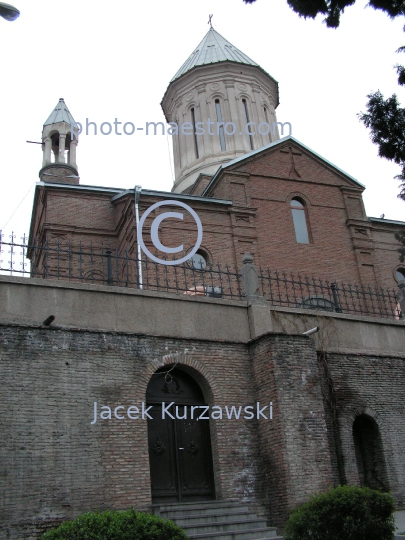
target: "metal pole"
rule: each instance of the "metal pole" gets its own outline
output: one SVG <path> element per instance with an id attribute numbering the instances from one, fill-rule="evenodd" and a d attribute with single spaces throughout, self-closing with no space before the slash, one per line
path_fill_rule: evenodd
<path id="1" fill-rule="evenodd" d="M 138 240 L 139 220 L 139 209 L 138 205 L 140 197 L 141 191 L 141 186 L 135 186 L 134 190 L 135 202 L 135 215 L 136 221 L 137 241 L 138 263 L 139 286 L 139 289 L 143 289 L 142 267 L 141 252 L 141 248 L 140 244 Z"/>
<path id="2" fill-rule="evenodd" d="M 331 287 L 333 298 L 334 305 L 335 309 L 335 312 L 340 313 L 344 312 L 340 306 L 337 291 L 337 284 L 335 283 L 331 283 L 330 287 Z"/>
<path id="3" fill-rule="evenodd" d="M 112 251 L 109 249 L 106 250 L 107 264 L 107 285 L 113 285 L 112 266 L 111 261 L 111 257 Z"/>

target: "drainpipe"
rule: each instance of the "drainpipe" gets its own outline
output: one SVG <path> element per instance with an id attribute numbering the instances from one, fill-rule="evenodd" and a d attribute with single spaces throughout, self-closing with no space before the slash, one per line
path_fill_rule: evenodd
<path id="1" fill-rule="evenodd" d="M 141 248 L 140 244 L 138 240 L 139 220 L 139 209 L 138 205 L 140 197 L 141 191 L 141 186 L 135 186 L 134 190 L 135 202 L 135 214 L 136 222 L 137 238 L 138 260 L 138 266 L 139 284 L 139 288 L 143 290 L 142 267 L 141 252 Z"/>

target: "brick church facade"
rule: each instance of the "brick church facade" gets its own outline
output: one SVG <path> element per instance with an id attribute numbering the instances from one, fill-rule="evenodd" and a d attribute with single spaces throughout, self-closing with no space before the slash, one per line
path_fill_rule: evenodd
<path id="1" fill-rule="evenodd" d="M 88 510 L 135 507 L 149 512 L 155 503 L 215 500 L 244 500 L 271 524 L 283 528 L 289 509 L 331 486 L 348 483 L 392 491 L 399 510 L 405 506 L 405 431 L 403 390 L 405 379 L 405 265 L 400 263 L 394 233 L 405 230 L 403 222 L 367 217 L 362 199 L 363 185 L 291 136 L 279 138 L 275 110 L 278 104 L 278 84 L 268 73 L 212 29 L 171 81 L 161 103 L 168 123 L 181 128 L 173 139 L 176 180 L 172 192 L 88 186 L 79 180 L 76 154 L 79 136 L 73 118 L 62 98 L 43 128 L 43 164 L 36 189 L 27 254 L 31 261 L 31 278 L 0 276 L 0 298 L 4 307 L 0 323 L 0 368 L 6 389 L 0 416 L 6 441 L 2 449 L 3 479 L 2 539 L 37 538 L 41 530 Z M 160 242 L 186 261 L 180 266 L 154 263 L 138 245 L 139 218 L 155 203 L 160 203 L 144 222 L 142 237 L 147 249 L 154 254 L 153 224 L 165 211 L 179 212 L 178 202 L 193 209 L 201 221 L 204 236 L 197 252 L 192 254 L 198 233 L 195 219 L 185 210 L 182 218 L 162 219 L 156 233 Z M 184 416 L 186 408 L 205 406 L 218 414 L 199 424 L 193 419 L 157 420 L 142 418 L 142 402 L 157 410 L 170 399 Z M 226 407 L 253 407 L 253 416 L 226 418 Z M 94 402 L 111 409 L 110 416 L 94 416 Z M 213 135 L 194 133 L 211 122 L 215 123 Z M 314 338 L 304 335 L 305 330 L 320 327 Z M 267 411 L 256 415 L 259 402 Z M 43 322 L 52 313 L 56 322 Z"/>

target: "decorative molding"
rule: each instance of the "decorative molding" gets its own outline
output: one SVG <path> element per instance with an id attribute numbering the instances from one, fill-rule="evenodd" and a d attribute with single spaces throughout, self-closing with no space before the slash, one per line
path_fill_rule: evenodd
<path id="1" fill-rule="evenodd" d="M 199 454 L 200 447 L 194 439 L 191 439 L 187 446 L 187 451 L 190 456 L 194 458 L 195 457 Z"/>
<path id="2" fill-rule="evenodd" d="M 290 156 L 290 168 L 288 174 L 289 177 L 296 177 L 301 178 L 301 174 L 297 171 L 295 163 L 294 156 L 300 156 L 303 154 L 295 149 L 294 153 L 294 148 L 290 145 L 291 146 L 287 146 L 288 150 L 284 149 L 279 150 L 282 153 L 289 154 Z"/>
<path id="3" fill-rule="evenodd" d="M 159 437 L 157 437 L 151 449 L 157 458 L 157 459 L 161 459 L 166 450 L 166 448 L 162 441 L 161 441 Z"/>
<path id="4" fill-rule="evenodd" d="M 368 231 L 366 229 L 362 228 L 355 228 L 355 233 L 362 234 L 360 235 L 368 236 Z"/>
<path id="5" fill-rule="evenodd" d="M 250 221 L 250 216 L 247 214 L 235 214 L 235 218 L 236 222 L 244 222 L 249 223 Z"/>

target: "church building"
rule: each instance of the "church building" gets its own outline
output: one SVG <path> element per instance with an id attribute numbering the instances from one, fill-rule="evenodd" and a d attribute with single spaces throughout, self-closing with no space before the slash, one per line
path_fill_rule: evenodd
<path id="1" fill-rule="evenodd" d="M 161 103 L 168 127 L 172 130 L 175 182 L 170 193 L 133 186 L 122 188 L 89 186 L 79 177 L 79 128 L 62 97 L 44 124 L 42 135 L 43 162 L 35 192 L 29 238 L 21 252 L 30 264 L 29 277 L 0 275 L 0 373 L 4 388 L 0 411 L 3 436 L 0 539 L 40 538 L 41 532 L 86 511 L 135 508 L 171 518 L 184 527 L 191 540 L 247 540 L 276 538 L 288 519 L 288 511 L 314 494 L 340 484 L 360 485 L 392 492 L 398 509 L 405 509 L 405 402 L 405 264 L 400 263 L 395 233 L 405 230 L 405 222 L 366 216 L 362 196 L 365 186 L 288 133 L 289 126 L 277 121 L 278 83 L 271 75 L 212 28 L 170 81 Z"/>

